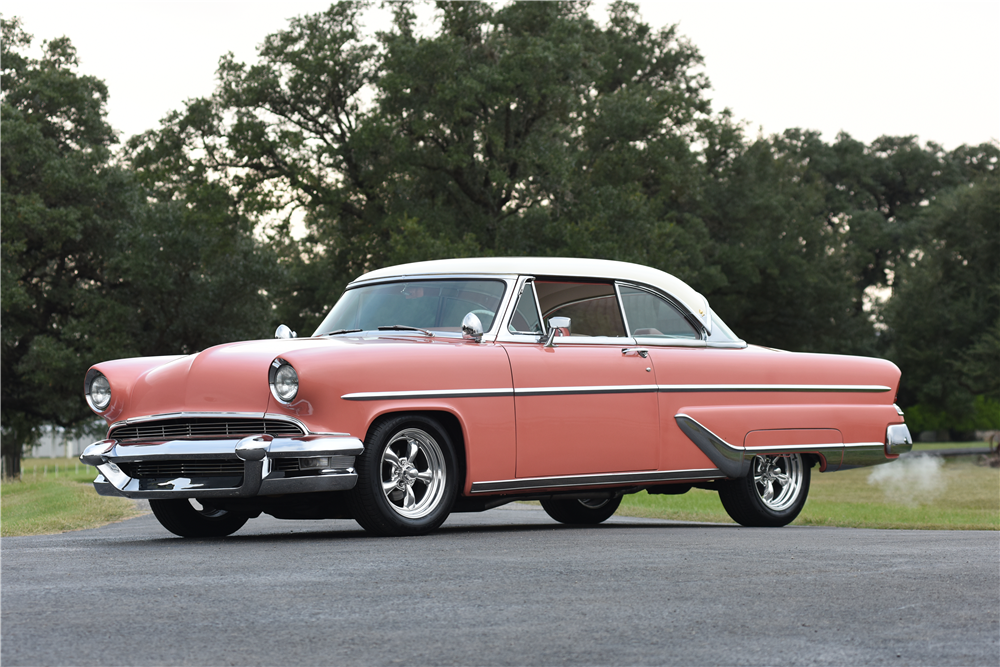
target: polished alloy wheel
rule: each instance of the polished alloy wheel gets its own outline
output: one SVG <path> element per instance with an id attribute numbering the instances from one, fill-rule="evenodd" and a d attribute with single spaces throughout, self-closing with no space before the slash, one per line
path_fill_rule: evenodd
<path id="1" fill-rule="evenodd" d="M 752 475 L 755 489 L 759 498 L 766 507 L 778 513 L 790 507 L 797 501 L 803 486 L 803 463 L 801 455 L 797 454 L 779 456 L 758 456 L 753 459 Z"/>
<path id="2" fill-rule="evenodd" d="M 444 455 L 438 442 L 427 432 L 416 428 L 408 428 L 400 431 L 391 438 L 382 455 L 381 464 L 381 475 L 382 489 L 389 506 L 400 516 L 410 519 L 421 518 L 431 513 L 438 505 L 444 495 L 447 469 Z"/>

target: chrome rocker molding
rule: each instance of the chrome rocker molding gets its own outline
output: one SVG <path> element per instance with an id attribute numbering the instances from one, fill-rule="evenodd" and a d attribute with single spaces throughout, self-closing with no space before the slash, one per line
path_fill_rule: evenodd
<path id="1" fill-rule="evenodd" d="M 682 413 L 675 416 L 675 420 L 682 431 L 728 478 L 734 479 L 744 477 L 749 473 L 753 456 L 764 454 L 810 453 L 823 457 L 821 472 L 828 472 L 883 463 L 912 448 L 912 440 L 905 424 L 890 425 L 887 429 L 885 443 L 841 443 L 773 446 L 748 449 L 732 445 L 689 416 Z"/>
<path id="2" fill-rule="evenodd" d="M 718 469 L 700 469 L 696 470 L 634 472 L 526 478 L 472 483 L 471 493 L 476 494 L 539 489 L 626 484 L 638 484 L 677 481 L 697 481 L 717 479 L 723 476 Z"/>
<path id="3" fill-rule="evenodd" d="M 83 463 L 97 467 L 99 474 L 93 483 L 99 495 L 120 496 L 142 499 L 247 497 L 325 491 L 347 490 L 356 486 L 357 478 L 352 459 L 364 451 L 363 443 L 357 438 L 346 436 L 312 435 L 288 438 L 261 434 L 238 439 L 178 440 L 152 445 L 124 445 L 113 439 L 100 441 L 87 447 L 80 459 Z M 156 485 L 171 487 L 160 489 L 144 488 L 143 480 L 130 477 L 117 464 L 159 461 L 187 461 L 219 458 L 243 462 L 243 483 L 239 487 L 207 486 L 198 479 L 180 476 Z M 276 459 L 326 457 L 340 457 L 344 466 L 317 470 L 316 474 L 298 477 L 271 477 L 275 467 L 270 463 Z"/>

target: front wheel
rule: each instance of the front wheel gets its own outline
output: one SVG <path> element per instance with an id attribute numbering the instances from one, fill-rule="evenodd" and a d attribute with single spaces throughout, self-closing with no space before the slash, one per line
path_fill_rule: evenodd
<path id="1" fill-rule="evenodd" d="M 235 515 L 227 511 L 207 508 L 194 500 L 186 499 L 155 499 L 149 501 L 153 514 L 165 529 L 181 537 L 198 538 L 224 537 L 236 532 L 248 521 L 248 517 Z"/>
<path id="2" fill-rule="evenodd" d="M 796 518 L 805 504 L 810 484 L 810 469 L 800 453 L 776 456 L 755 456 L 751 463 L 751 473 L 744 478 L 727 481 L 719 485 L 719 494 L 723 505 L 730 517 L 739 524 L 750 527 L 778 527 L 786 525 Z"/>
<path id="3" fill-rule="evenodd" d="M 397 536 L 425 534 L 438 528 L 448 516 L 455 501 L 459 480 L 457 457 L 447 432 L 435 419 L 419 415 L 399 415 L 387 419 L 372 429 L 365 442 L 365 451 L 356 459 L 357 483 L 349 498 L 354 519 L 366 530 L 379 536 Z"/>
<path id="4" fill-rule="evenodd" d="M 607 499 L 549 499 L 540 501 L 544 510 L 552 519 L 565 524 L 590 525 L 600 524 L 612 516 L 618 508 L 622 500 L 620 496 L 615 498 Z"/>

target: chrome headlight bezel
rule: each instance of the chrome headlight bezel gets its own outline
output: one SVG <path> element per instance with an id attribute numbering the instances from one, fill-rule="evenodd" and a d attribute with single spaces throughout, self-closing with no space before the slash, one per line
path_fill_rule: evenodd
<path id="1" fill-rule="evenodd" d="M 85 378 L 85 398 L 90 408 L 97 413 L 101 413 L 107 410 L 111 403 L 112 399 L 112 394 L 110 382 L 104 374 L 94 369 L 90 369 Z"/>
<path id="2" fill-rule="evenodd" d="M 295 399 L 297 395 L 299 384 L 297 372 L 291 364 L 283 359 L 277 357 L 271 364 L 269 370 L 269 386 L 273 397 L 280 403 L 284 405 L 290 405 Z"/>

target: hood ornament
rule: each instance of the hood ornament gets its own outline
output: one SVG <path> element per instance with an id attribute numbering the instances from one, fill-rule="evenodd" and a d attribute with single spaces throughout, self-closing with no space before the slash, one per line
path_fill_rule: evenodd
<path id="1" fill-rule="evenodd" d="M 277 339 L 288 339 L 297 337 L 297 333 L 291 330 L 288 326 L 284 324 L 280 324 L 276 329 L 274 337 Z"/>

